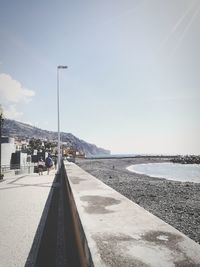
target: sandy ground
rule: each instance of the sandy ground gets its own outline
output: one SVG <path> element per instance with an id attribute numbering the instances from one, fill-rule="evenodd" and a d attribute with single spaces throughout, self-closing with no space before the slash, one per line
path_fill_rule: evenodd
<path id="1" fill-rule="evenodd" d="M 76 164 L 125 196 L 133 201 L 182 232 L 195 241 L 200 243 L 200 183 L 180 182 L 170 180 L 148 177 L 148 176 L 130 172 L 125 168 L 133 164 L 167 161 L 167 159 L 152 158 L 147 158 L 107 159 L 82 159 L 76 160 Z"/>

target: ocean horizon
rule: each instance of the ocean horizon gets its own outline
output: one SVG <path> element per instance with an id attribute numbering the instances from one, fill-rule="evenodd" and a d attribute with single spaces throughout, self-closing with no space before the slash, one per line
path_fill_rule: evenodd
<path id="1" fill-rule="evenodd" d="M 91 156 L 90 156 L 85 157 L 91 159 L 100 158 L 98 159 L 103 158 L 121 158 L 138 157 L 171 157 L 169 158 L 174 157 L 176 157 L 181 156 L 179 157 L 188 156 L 198 156 L 199 154 L 198 155 L 190 154 L 164 154 L 166 153 L 161 154 L 157 154 L 151 153 L 152 154 L 146 153 L 139 153 L 125 154 L 121 153 L 123 154 L 114 154 L 104 155 L 106 154 Z"/>

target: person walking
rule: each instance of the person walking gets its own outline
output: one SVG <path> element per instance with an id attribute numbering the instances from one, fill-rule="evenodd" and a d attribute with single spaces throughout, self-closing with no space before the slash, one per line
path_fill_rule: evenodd
<path id="1" fill-rule="evenodd" d="M 55 157 L 54 160 L 55 170 L 57 170 L 57 157 Z"/>
<path id="2" fill-rule="evenodd" d="M 45 164 L 47 168 L 47 174 L 49 174 L 50 170 L 53 165 L 53 161 L 50 155 L 51 154 L 49 154 L 45 161 Z"/>
<path id="3" fill-rule="evenodd" d="M 38 173 L 39 175 L 43 175 L 44 166 L 45 164 L 44 165 L 44 160 L 41 158 L 43 157 L 41 157 L 38 162 Z"/>

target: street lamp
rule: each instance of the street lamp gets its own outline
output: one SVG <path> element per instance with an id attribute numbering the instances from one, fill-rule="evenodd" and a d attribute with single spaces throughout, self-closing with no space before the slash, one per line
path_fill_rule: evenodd
<path id="1" fill-rule="evenodd" d="M 60 102 L 59 99 L 59 70 L 62 69 L 67 69 L 68 67 L 63 65 L 59 65 L 58 67 L 57 65 L 57 114 L 58 118 L 57 116 L 58 120 L 58 171 L 59 173 L 61 159 L 60 148 L 60 118 L 59 103 Z"/>
<path id="2" fill-rule="evenodd" d="M 3 116 L 3 110 L 0 104 L 0 180 L 4 179 L 3 178 L 3 175 L 1 171 L 2 168 L 1 163 L 1 150 L 2 136 L 2 128 L 4 119 Z"/>

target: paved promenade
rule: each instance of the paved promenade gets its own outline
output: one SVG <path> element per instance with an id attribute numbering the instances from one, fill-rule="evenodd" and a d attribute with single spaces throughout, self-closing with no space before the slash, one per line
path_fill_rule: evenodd
<path id="1" fill-rule="evenodd" d="M 49 194 L 55 175 L 55 170 L 52 170 L 48 176 L 45 171 L 42 176 L 37 175 L 39 174 L 19 175 L 5 178 L 4 182 L 0 182 L 0 267 L 11 267 L 15 266 L 20 267 L 25 265 L 39 224 Z"/>

